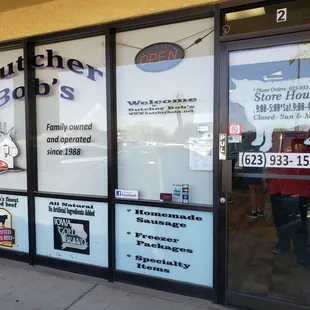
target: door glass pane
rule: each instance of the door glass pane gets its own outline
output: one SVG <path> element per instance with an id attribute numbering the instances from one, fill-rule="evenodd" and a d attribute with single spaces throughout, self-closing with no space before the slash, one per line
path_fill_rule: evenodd
<path id="1" fill-rule="evenodd" d="M 233 161 L 233 191 L 230 195 L 228 210 L 229 251 L 228 262 L 228 289 L 244 293 L 256 294 L 268 298 L 274 298 L 305 305 L 310 305 L 310 265 L 308 228 L 309 224 L 310 146 L 310 44 L 295 44 L 285 46 L 234 52 L 230 53 L 229 88 L 229 122 L 228 126 L 229 156 Z"/>

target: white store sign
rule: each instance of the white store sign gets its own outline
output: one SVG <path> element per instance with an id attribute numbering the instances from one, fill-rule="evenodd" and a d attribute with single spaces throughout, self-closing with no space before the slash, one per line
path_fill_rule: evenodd
<path id="1" fill-rule="evenodd" d="M 212 287 L 213 281 L 213 213 L 187 210 L 178 210 L 166 208 L 157 208 L 140 206 L 122 205 L 117 205 L 116 210 L 116 269 L 179 281 L 208 286 Z"/>
<path id="2" fill-rule="evenodd" d="M 254 167 L 269 168 L 273 167 L 278 168 L 289 168 L 306 169 L 310 169 L 310 154 L 300 153 L 251 153 L 239 153 L 239 167 Z"/>
<path id="3" fill-rule="evenodd" d="M 140 198 L 138 196 L 138 191 L 136 190 L 124 190 L 116 189 L 115 192 L 115 198 L 132 199 L 136 199 Z"/>
<path id="4" fill-rule="evenodd" d="M 252 142 L 252 146 L 260 146 L 259 150 L 262 152 L 268 152 L 272 146 L 272 133 L 275 128 L 288 129 L 293 129 L 298 126 L 308 126 L 310 122 L 310 78 L 301 78 L 301 79 L 277 81 L 273 82 L 264 82 L 256 80 L 239 80 L 231 79 L 236 86 L 236 89 L 231 91 L 230 96 L 230 101 L 239 104 L 244 107 L 245 112 L 248 122 L 256 128 L 256 139 Z M 306 146 L 310 141 L 305 141 Z"/>

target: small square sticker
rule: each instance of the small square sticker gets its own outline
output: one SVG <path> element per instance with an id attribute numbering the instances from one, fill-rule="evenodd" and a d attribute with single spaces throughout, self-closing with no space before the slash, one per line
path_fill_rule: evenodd
<path id="1" fill-rule="evenodd" d="M 242 135 L 242 124 L 240 123 L 231 123 L 229 124 L 229 128 L 228 132 L 229 131 L 228 135 L 231 136 L 238 136 Z"/>

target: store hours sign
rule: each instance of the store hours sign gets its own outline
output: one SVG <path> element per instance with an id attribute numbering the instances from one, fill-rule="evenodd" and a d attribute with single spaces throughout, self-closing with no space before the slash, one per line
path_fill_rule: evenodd
<path id="1" fill-rule="evenodd" d="M 212 213 L 187 210 L 178 210 L 166 208 L 158 208 L 139 206 L 117 205 L 116 212 L 116 269 L 137 273 L 207 286 L 212 286 L 213 254 L 213 242 Z"/>
<path id="2" fill-rule="evenodd" d="M 256 139 L 252 142 L 252 146 L 260 146 L 260 152 L 268 152 L 272 146 L 272 133 L 275 128 L 288 129 L 292 129 L 297 126 L 310 125 L 310 78 L 301 78 L 301 79 L 277 81 L 275 82 L 264 82 L 256 80 L 241 80 L 231 79 L 237 88 L 230 93 L 230 101 L 237 103 L 244 107 L 247 120 L 256 128 Z M 305 139 L 305 145 L 310 145 L 309 139 Z"/>

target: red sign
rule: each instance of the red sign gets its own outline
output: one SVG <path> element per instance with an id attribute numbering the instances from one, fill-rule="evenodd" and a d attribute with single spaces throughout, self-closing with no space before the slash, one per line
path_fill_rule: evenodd
<path id="1" fill-rule="evenodd" d="M 168 193 L 160 193 L 160 199 L 164 201 L 172 201 L 172 194 Z"/>
<path id="2" fill-rule="evenodd" d="M 231 123 L 229 124 L 228 135 L 231 136 L 237 136 L 242 135 L 242 124 L 240 123 Z"/>
<path id="3" fill-rule="evenodd" d="M 10 212 L 3 208 L 0 208 L 0 246 L 11 247 L 15 244 L 15 231 L 12 227 L 12 216 Z"/>
<path id="4" fill-rule="evenodd" d="M 7 243 L 9 243 L 10 248 L 14 243 L 15 245 L 15 231 L 14 229 L 6 228 L 0 228 L 0 245 L 4 246 L 8 246 Z"/>
<path id="5" fill-rule="evenodd" d="M 185 55 L 184 49 L 180 46 L 174 43 L 168 42 L 163 42 L 159 43 L 155 43 L 144 48 L 136 55 L 135 62 L 138 68 L 144 71 L 149 72 L 159 72 L 171 69 L 180 63 L 183 59 Z"/>

